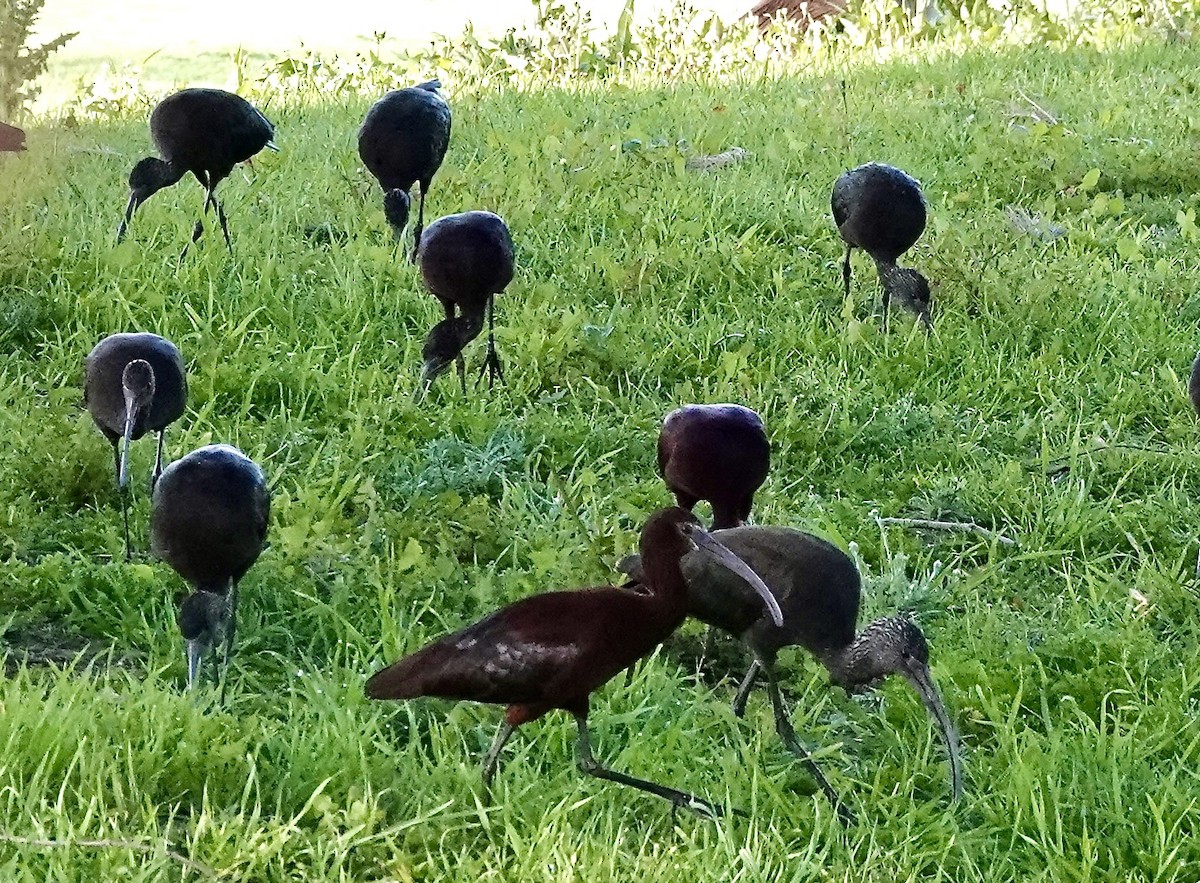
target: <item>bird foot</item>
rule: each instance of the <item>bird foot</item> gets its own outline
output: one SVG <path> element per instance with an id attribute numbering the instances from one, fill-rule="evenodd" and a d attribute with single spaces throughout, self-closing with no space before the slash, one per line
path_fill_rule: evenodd
<path id="1" fill-rule="evenodd" d="M 503 384 L 505 383 L 503 371 L 499 358 L 494 348 L 489 347 L 482 366 L 476 383 L 476 387 L 481 383 L 485 372 L 488 374 L 488 386 L 489 390 L 493 389 L 494 384 L 497 379 Z"/>

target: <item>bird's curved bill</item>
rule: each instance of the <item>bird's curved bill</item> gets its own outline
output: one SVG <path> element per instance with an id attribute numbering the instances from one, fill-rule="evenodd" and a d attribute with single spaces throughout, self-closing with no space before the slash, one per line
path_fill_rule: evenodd
<path id="1" fill-rule="evenodd" d="M 199 681 L 204 649 L 203 643 L 197 639 L 187 639 L 186 644 L 186 656 L 188 668 L 188 690 L 194 689 Z"/>
<path id="2" fill-rule="evenodd" d="M 135 194 L 131 193 L 124 217 L 118 228 L 117 235 L 117 240 L 118 244 L 122 241 L 127 231 L 128 226 L 132 216 L 140 202 Z"/>
<path id="3" fill-rule="evenodd" d="M 952 799 L 957 800 L 961 798 L 963 791 L 963 779 L 962 764 L 957 734 L 942 701 L 940 693 L 933 681 L 927 665 L 917 665 L 903 673 L 917 692 L 928 711 L 940 728 L 947 747 L 949 761 Z"/>
<path id="4" fill-rule="evenodd" d="M 697 525 L 693 525 L 691 531 L 691 537 L 696 546 L 712 555 L 722 565 L 745 580 L 760 596 L 774 624 L 778 627 L 783 625 L 782 613 L 777 601 L 767 586 L 755 572 L 738 556 Z"/>
<path id="5" fill-rule="evenodd" d="M 432 385 L 435 379 L 443 373 L 449 367 L 450 362 L 427 361 L 423 363 L 417 388 L 414 393 L 414 402 L 421 401 Z"/>
<path id="6" fill-rule="evenodd" d="M 118 479 L 119 487 L 123 490 L 128 486 L 128 455 L 131 442 L 135 415 L 135 409 L 134 396 L 127 390 L 125 396 L 125 421 Z"/>

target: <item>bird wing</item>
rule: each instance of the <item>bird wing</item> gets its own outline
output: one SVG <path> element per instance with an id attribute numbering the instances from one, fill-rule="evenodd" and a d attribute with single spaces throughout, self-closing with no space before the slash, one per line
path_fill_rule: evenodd
<path id="1" fill-rule="evenodd" d="M 382 700 L 428 696 L 504 704 L 551 704 L 588 693 L 656 646 L 665 634 L 641 650 L 641 641 L 628 641 L 630 629 L 636 629 L 638 617 L 627 601 L 641 597 L 613 586 L 537 595 L 507 606 L 471 626 L 437 640 L 375 674 L 367 683 L 366 695 Z"/>

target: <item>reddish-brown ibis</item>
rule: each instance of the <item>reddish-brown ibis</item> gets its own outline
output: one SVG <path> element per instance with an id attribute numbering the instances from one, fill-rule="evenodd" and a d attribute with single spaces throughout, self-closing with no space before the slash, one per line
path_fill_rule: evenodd
<path id="1" fill-rule="evenodd" d="M 1188 395 L 1194 409 L 1199 416 L 1200 414 L 1200 353 L 1195 358 L 1192 365 L 1188 383 Z"/>
<path id="2" fill-rule="evenodd" d="M 431 224 L 421 240 L 417 261 L 426 287 L 442 304 L 446 317 L 431 329 L 424 342 L 422 371 L 417 393 L 419 399 L 436 378 L 456 360 L 464 394 L 466 390 L 465 366 L 461 351 L 481 333 L 486 309 L 489 328 L 487 349 L 481 372 L 488 371 L 489 388 L 497 377 L 503 382 L 503 373 L 494 344 L 494 296 L 504 290 L 514 276 L 514 253 L 512 239 L 505 223 L 498 215 L 485 211 L 471 211 L 439 218 Z"/>
<path id="3" fill-rule="evenodd" d="M 113 449 L 115 469 L 122 500 L 126 554 L 126 560 L 131 556 L 128 520 L 128 453 L 130 443 L 150 432 L 158 433 L 157 455 L 151 481 L 152 489 L 163 472 L 163 452 L 165 428 L 181 416 L 186 408 L 187 390 L 184 364 L 180 352 L 173 343 L 153 333 L 117 333 L 104 338 L 91 351 L 85 361 L 84 403 L 97 426 L 109 440 Z"/>
<path id="4" fill-rule="evenodd" d="M 651 652 L 680 625 L 687 611 L 687 590 L 678 562 L 691 549 L 730 569 L 758 591 L 768 612 L 779 622 L 778 607 L 771 594 L 752 571 L 701 528 L 695 517 L 684 509 L 670 508 L 653 513 L 645 524 L 640 538 L 645 594 L 612 586 L 539 594 L 508 605 L 471 626 L 441 638 L 373 675 L 366 685 L 367 696 L 376 699 L 405 699 L 428 696 L 508 705 L 507 712 L 483 765 L 483 784 L 489 788 L 501 750 L 517 726 L 537 719 L 556 708 L 572 713 L 578 726 L 577 763 L 585 774 L 637 788 L 693 810 L 719 815 L 717 807 L 683 792 L 605 768 L 591 754 L 587 721 L 590 694 L 619 672 Z"/>
<path id="5" fill-rule="evenodd" d="M 929 670 L 927 641 L 918 626 L 903 615 L 878 619 L 855 635 L 861 592 L 861 578 L 852 560 L 836 546 L 811 534 L 788 528 L 757 526 L 718 531 L 713 535 L 748 564 L 767 584 L 785 615 L 782 627 L 765 615 L 757 595 L 737 578 L 730 578 L 698 556 L 685 555 L 680 564 L 688 589 L 690 615 L 739 637 L 752 651 L 754 659 L 734 699 L 734 712 L 741 716 L 759 672 L 765 674 L 779 734 L 789 750 L 804 759 L 832 800 L 838 799 L 794 734 L 773 667 L 779 650 L 793 645 L 805 648 L 827 668 L 834 683 L 851 692 L 867 689 L 891 673 L 903 676 L 914 688 L 940 729 L 948 749 L 951 795 L 957 800 L 962 794 L 962 770 L 956 733 Z M 643 570 L 637 556 L 629 556 L 617 566 L 638 581 Z"/>
<path id="6" fill-rule="evenodd" d="M 151 523 L 152 552 L 171 566 L 193 589 L 181 604 L 177 621 L 186 643 L 189 690 L 198 683 L 204 653 L 224 642 L 222 698 L 223 702 L 229 662 L 235 640 L 239 581 L 258 558 L 264 546 L 270 507 L 270 493 L 262 470 L 250 459 L 230 445 L 218 444 L 201 447 L 167 467 L 154 490 Z"/>
<path id="7" fill-rule="evenodd" d="M 411 202 L 410 189 L 418 182 L 421 188 L 418 218 L 414 237 L 413 256 L 415 260 L 422 241 L 424 203 L 432 179 L 442 163 L 448 147 L 451 128 L 451 110 L 439 93 L 441 83 L 435 79 L 412 87 L 389 92 L 369 109 L 358 135 L 359 155 L 367 169 L 377 180 L 384 193 L 384 210 L 388 222 L 399 240 L 408 220 Z"/>
<path id="8" fill-rule="evenodd" d="M 927 211 L 925 199 L 918 182 L 905 172 L 886 164 L 868 163 L 841 174 L 834 184 L 831 200 L 833 217 L 846 247 L 843 269 L 845 296 L 849 298 L 851 273 L 850 254 L 855 247 L 865 250 L 875 262 L 882 287 L 885 329 L 892 298 L 915 314 L 928 331 L 931 327 L 931 293 L 927 279 L 916 270 L 897 266 L 899 257 L 915 244 L 925 228 Z"/>
<path id="9" fill-rule="evenodd" d="M 209 88 L 189 88 L 168 96 L 155 107 L 150 118 L 151 136 L 162 157 L 146 157 L 135 165 L 129 177 L 130 196 L 124 218 L 118 229 L 117 242 L 122 241 L 134 211 L 157 191 L 176 183 L 190 171 L 205 190 L 201 216 L 194 228 L 190 243 L 195 243 L 204 231 L 202 219 L 211 205 L 215 209 L 228 249 L 232 252 L 226 214 L 215 193 L 218 184 L 229 175 L 235 165 L 251 158 L 265 148 L 275 149 L 273 125 L 251 104 L 236 94 Z"/>
<path id="10" fill-rule="evenodd" d="M 691 510 L 699 500 L 709 501 L 713 512 L 713 530 L 739 526 L 749 517 L 755 491 L 764 483 L 768 472 L 770 449 L 763 422 L 755 411 L 737 404 L 715 404 L 711 405 L 686 405 L 673 411 L 665 418 L 658 440 L 658 469 L 680 507 Z"/>
<path id="11" fill-rule="evenodd" d="M 0 123 L 0 151 L 18 152 L 26 150 L 25 141 L 25 134 L 23 130 L 17 127 L 1 122 Z"/>

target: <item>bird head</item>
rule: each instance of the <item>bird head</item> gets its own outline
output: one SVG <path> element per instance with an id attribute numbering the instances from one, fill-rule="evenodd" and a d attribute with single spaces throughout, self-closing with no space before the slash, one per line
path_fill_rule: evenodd
<path id="1" fill-rule="evenodd" d="M 482 311 L 467 313 L 440 321 L 428 332 L 422 350 L 423 363 L 420 379 L 415 397 L 418 401 L 430 387 L 436 378 L 447 370 L 452 362 L 462 353 L 464 347 L 479 334 L 482 329 L 484 315 Z"/>
<path id="2" fill-rule="evenodd" d="M 129 178 L 129 185 L 131 198 L 136 198 L 139 204 L 159 190 L 177 181 L 180 176 L 175 176 L 170 164 L 157 157 L 146 157 L 139 161 L 132 169 Z"/>
<path id="3" fill-rule="evenodd" d="M 890 674 L 897 674 L 905 678 L 919 695 L 928 712 L 940 728 L 948 750 L 953 798 L 958 799 L 962 793 L 962 773 L 957 736 L 930 672 L 928 644 L 920 628 L 907 617 L 895 616 L 874 621 L 860 634 L 850 649 L 848 663 L 835 680 L 848 691 L 859 691 L 871 687 Z"/>
<path id="4" fill-rule="evenodd" d="M 395 188 L 384 193 L 384 208 L 385 216 L 396 237 L 400 238 L 407 223 L 410 211 L 411 199 L 410 195 L 403 189 Z"/>
<path id="5" fill-rule="evenodd" d="M 641 533 L 639 548 L 643 576 L 652 592 L 656 589 L 666 565 L 680 571 L 682 557 L 690 552 L 698 551 L 746 581 L 761 597 L 768 613 L 778 627 L 783 623 L 782 614 L 774 595 L 757 574 L 740 558 L 705 530 L 693 513 L 677 506 L 657 511 L 647 521 Z"/>
<path id="6" fill-rule="evenodd" d="M 188 667 L 188 688 L 194 688 L 200 680 L 201 664 L 206 653 L 224 641 L 231 616 L 229 600 L 225 595 L 203 590 L 199 590 L 189 595 L 180 606 L 177 622 L 186 643 L 186 655 Z"/>
<path id="7" fill-rule="evenodd" d="M 177 182 L 186 171 L 171 165 L 158 157 L 145 157 L 132 168 L 129 178 L 130 195 L 125 214 L 117 233 L 118 244 L 123 238 L 132 215 L 141 203 L 158 191 Z"/>
<path id="8" fill-rule="evenodd" d="M 125 409 L 125 422 L 123 436 L 123 446 L 119 474 L 119 485 L 123 489 L 127 486 L 128 476 L 127 468 L 128 448 L 133 436 L 151 403 L 155 392 L 155 376 L 149 363 L 141 359 L 135 359 L 127 363 L 122 372 L 122 386 Z"/>
<path id="9" fill-rule="evenodd" d="M 932 329 L 931 312 L 931 290 L 927 279 L 919 272 L 910 268 L 899 268 L 889 276 L 885 282 L 889 287 L 891 297 L 906 309 L 915 314 L 927 332 Z"/>
<path id="10" fill-rule="evenodd" d="M 461 353 L 464 345 L 458 333 L 456 319 L 445 319 L 434 326 L 428 333 L 424 342 L 422 353 L 423 362 L 418 389 L 419 395 L 427 391 L 435 379 L 447 370 L 456 357 Z"/>

